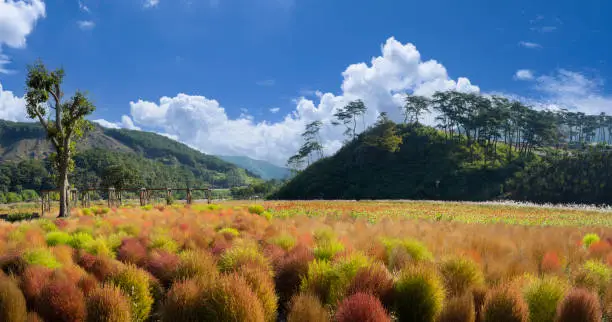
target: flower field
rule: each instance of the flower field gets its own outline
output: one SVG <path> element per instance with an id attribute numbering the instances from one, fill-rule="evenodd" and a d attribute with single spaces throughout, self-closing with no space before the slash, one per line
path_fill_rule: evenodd
<path id="1" fill-rule="evenodd" d="M 74 209 L 72 218 L 0 223 L 0 321 L 340 321 L 603 321 L 612 318 L 612 238 L 612 214 L 608 210 L 584 207 L 534 207 L 530 205 L 426 202 L 385 202 L 312 201 L 308 202 L 267 202 L 260 204 L 237 202 L 209 205 Z"/>

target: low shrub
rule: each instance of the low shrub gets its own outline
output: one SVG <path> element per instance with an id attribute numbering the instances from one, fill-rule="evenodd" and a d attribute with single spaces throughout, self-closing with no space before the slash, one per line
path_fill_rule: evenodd
<path id="1" fill-rule="evenodd" d="M 131 321 L 132 319 L 130 312 L 130 303 L 118 287 L 108 284 L 94 290 L 86 297 L 87 318 L 87 322 L 122 322 Z"/>
<path id="2" fill-rule="evenodd" d="M 235 238 L 240 236 L 240 232 L 236 229 L 231 227 L 227 227 L 220 229 L 218 232 L 219 234 L 224 235 L 230 239 Z"/>
<path id="3" fill-rule="evenodd" d="M 94 240 L 87 244 L 86 248 L 86 251 L 94 255 L 98 255 L 113 256 L 113 252 L 104 239 L 99 238 Z"/>
<path id="4" fill-rule="evenodd" d="M 338 322 L 351 322 L 355 321 L 368 322 L 390 322 L 391 320 L 378 298 L 370 294 L 362 293 L 356 293 L 344 299 L 339 305 L 335 314 L 335 320 Z"/>
<path id="5" fill-rule="evenodd" d="M 43 266 L 31 265 L 26 268 L 21 277 L 21 284 L 20 282 L 21 289 L 28 304 L 31 308 L 35 304 L 41 293 L 43 288 L 48 282 L 52 274 L 52 270 Z"/>
<path id="6" fill-rule="evenodd" d="M 14 281 L 9 278 L 0 275 L 0 321 L 7 322 L 22 322 L 26 320 L 27 313 L 26 302 L 23 294 Z"/>
<path id="7" fill-rule="evenodd" d="M 174 283 L 168 292 L 165 300 L 160 309 L 160 315 L 161 321 L 167 322 L 184 321 L 199 321 L 201 314 L 200 315 L 201 304 L 200 302 L 201 294 L 206 291 L 204 285 L 212 282 L 208 281 L 204 282 L 204 284 L 196 279 L 189 279 L 187 280 L 181 280 Z"/>
<path id="8" fill-rule="evenodd" d="M 395 307 L 397 315 L 401 321 L 435 321 L 441 312 L 443 305 L 445 293 L 442 280 L 433 269 L 420 266 L 413 266 L 405 268 L 400 272 L 395 284 Z"/>
<path id="9" fill-rule="evenodd" d="M 153 251 L 149 256 L 146 261 L 146 267 L 149 272 L 154 276 L 166 287 L 170 285 L 174 277 L 180 262 L 179 256 L 173 253 L 171 253 L 161 250 L 163 251 Z"/>
<path id="10" fill-rule="evenodd" d="M 561 261 L 559 257 L 556 252 L 546 252 L 543 257 L 541 263 L 540 268 L 543 274 L 544 273 L 559 273 L 562 267 Z"/>
<path id="11" fill-rule="evenodd" d="M 252 214 L 261 215 L 265 212 L 265 208 L 261 205 L 256 204 L 254 205 L 250 205 L 248 208 L 248 212 Z"/>
<path id="12" fill-rule="evenodd" d="M 176 281 L 184 279 L 196 278 L 208 280 L 213 280 L 217 278 L 219 274 L 216 261 L 210 253 L 199 250 L 187 251 L 180 254 L 180 260 L 174 273 L 173 281 Z"/>
<path id="13" fill-rule="evenodd" d="M 37 311 L 45 321 L 49 321 L 68 322 L 81 321 L 85 320 L 86 312 L 83 293 L 72 283 L 68 279 L 60 278 L 53 278 L 43 288 L 36 304 Z"/>
<path id="14" fill-rule="evenodd" d="M 439 269 L 444 282 L 445 288 L 450 297 L 461 296 L 470 291 L 474 287 L 480 286 L 484 285 L 484 276 L 478 265 L 470 259 L 465 257 L 452 257 L 444 259 L 440 264 Z"/>
<path id="15" fill-rule="evenodd" d="M 330 320 L 329 312 L 324 307 L 316 296 L 308 293 L 302 293 L 297 295 L 296 295 L 291 299 L 287 316 L 287 322 L 300 322 L 311 321 L 326 322 Z"/>
<path id="16" fill-rule="evenodd" d="M 323 260 L 330 260 L 337 254 L 341 252 L 345 249 L 344 245 L 340 242 L 336 240 L 325 240 L 327 241 L 318 242 L 314 250 L 314 255 L 316 259 Z"/>
<path id="17" fill-rule="evenodd" d="M 151 243 L 149 246 L 150 249 L 155 250 L 162 250 L 169 253 L 175 253 L 178 251 L 179 247 L 175 240 L 174 240 L 170 237 L 166 235 L 160 234 L 161 235 L 156 235 L 151 239 Z"/>
<path id="18" fill-rule="evenodd" d="M 330 262 L 319 260 L 315 260 L 309 263 L 307 273 L 301 280 L 300 290 L 303 292 L 310 293 L 317 296 L 320 301 L 324 304 L 331 304 L 332 292 L 334 286 L 338 283 L 339 277 L 334 270 Z"/>
<path id="19" fill-rule="evenodd" d="M 587 260 L 582 266 L 574 277 L 574 282 L 577 287 L 584 288 L 597 292 L 601 296 L 603 296 L 607 285 L 610 281 L 612 277 L 612 269 L 603 263 L 595 260 Z"/>
<path id="20" fill-rule="evenodd" d="M 147 247 L 142 244 L 141 241 L 135 238 L 126 238 L 122 240 L 121 244 L 118 249 L 116 258 L 121 261 L 125 263 L 140 265 L 144 263 L 148 254 Z"/>
<path id="21" fill-rule="evenodd" d="M 39 313 L 33 312 L 29 312 L 27 313 L 26 322 L 46 322 L 37 314 Z"/>
<path id="22" fill-rule="evenodd" d="M 528 307 L 518 291 L 511 288 L 501 286 L 492 290 L 487 294 L 482 311 L 482 322 L 527 322 L 529 319 L 529 312 Z"/>
<path id="23" fill-rule="evenodd" d="M 23 259 L 29 264 L 34 265 L 38 265 L 53 269 L 58 268 L 62 266 L 57 260 L 48 248 L 37 248 L 35 249 L 26 250 L 23 255 Z"/>
<path id="24" fill-rule="evenodd" d="M 259 299 L 261 302 L 264 314 L 265 321 L 270 322 L 275 322 L 277 317 L 278 301 L 275 289 L 274 281 L 270 275 L 269 271 L 265 270 L 260 267 L 248 267 L 248 266 L 241 269 L 238 274 L 247 282 L 251 289 Z"/>
<path id="25" fill-rule="evenodd" d="M 582 240 L 582 243 L 587 250 L 593 243 L 598 242 L 600 241 L 600 237 L 596 234 L 594 233 L 589 233 L 584 236 Z"/>
<path id="26" fill-rule="evenodd" d="M 572 322 L 576 321 L 587 322 L 600 322 L 602 318 L 602 314 L 599 301 L 597 295 L 585 289 L 573 289 L 564 297 L 558 307 L 556 315 L 556 322 Z"/>
<path id="27" fill-rule="evenodd" d="M 393 278 L 384 265 L 376 263 L 368 267 L 362 268 L 357 272 L 347 288 L 346 295 L 352 295 L 358 293 L 363 293 L 370 294 L 377 297 L 388 310 L 392 307 L 393 297 Z"/>
<path id="28" fill-rule="evenodd" d="M 83 268 L 89 273 L 96 277 L 100 281 L 105 281 L 119 269 L 120 264 L 121 263 L 107 256 L 101 255 L 93 255 L 83 252 L 78 255 L 77 264 Z"/>
<path id="29" fill-rule="evenodd" d="M 299 289 L 301 281 L 301 277 L 306 275 L 308 271 L 309 262 L 314 259 L 312 252 L 306 247 L 298 245 L 281 258 L 275 266 L 275 277 L 274 275 L 276 290 L 281 304 L 287 303 Z"/>
<path id="30" fill-rule="evenodd" d="M 566 290 L 566 284 L 561 280 L 554 277 L 547 277 L 549 278 L 540 279 L 531 284 L 526 287 L 523 293 L 523 296 L 529 308 L 529 315 L 530 321 L 553 322 L 555 318 L 557 306 L 559 302 L 563 297 Z"/>
<path id="31" fill-rule="evenodd" d="M 280 247 L 286 251 L 289 251 L 295 246 L 296 242 L 296 238 L 291 235 L 287 234 L 283 234 L 276 236 L 269 239 L 268 242 L 271 244 L 276 245 Z"/>
<path id="32" fill-rule="evenodd" d="M 51 221 L 48 219 L 42 218 L 37 221 L 39 227 L 44 231 L 48 233 L 48 232 L 57 231 L 58 229 L 56 225 Z"/>
<path id="33" fill-rule="evenodd" d="M 21 275 L 28 265 L 28 264 L 24 259 L 19 253 L 11 253 L 13 252 L 0 256 L 0 268 L 2 272 L 8 275 Z"/>
<path id="34" fill-rule="evenodd" d="M 130 264 L 110 277 L 109 281 L 121 289 L 127 296 L 130 303 L 132 317 L 133 321 L 145 321 L 149 315 L 153 302 L 153 298 L 150 291 L 149 277 L 147 273 L 137 267 Z"/>
<path id="35" fill-rule="evenodd" d="M 423 243 L 412 239 L 383 239 L 382 242 L 386 249 L 387 257 L 387 263 L 392 264 L 393 260 L 392 255 L 395 249 L 395 256 L 402 254 L 408 255 L 410 260 L 417 262 L 426 261 L 430 261 L 434 259 L 432 254 Z M 401 265 L 389 265 L 392 266 L 399 266 Z M 396 263 L 399 260 L 395 259 Z"/>
<path id="36" fill-rule="evenodd" d="M 92 275 L 88 274 L 84 274 L 79 280 L 77 283 L 77 285 L 82 292 L 86 296 L 91 295 L 92 291 L 98 288 L 98 282 L 96 278 Z"/>
<path id="37" fill-rule="evenodd" d="M 443 308 L 441 313 L 437 321 L 440 322 L 474 322 L 476 319 L 476 314 L 475 307 L 472 295 L 468 293 L 460 297 L 454 297 L 446 301 Z"/>
<path id="38" fill-rule="evenodd" d="M 68 243 L 70 246 L 76 249 L 86 249 L 89 245 L 94 240 L 90 233 L 85 232 L 81 231 L 80 232 L 76 232 L 72 234 L 70 239 Z"/>
<path id="39" fill-rule="evenodd" d="M 219 261 L 218 265 L 221 272 L 231 272 L 239 270 L 242 267 L 252 265 L 260 267 L 266 270 L 271 274 L 272 272 L 271 266 L 263 254 L 256 248 L 252 246 L 235 246 L 223 253 Z"/>

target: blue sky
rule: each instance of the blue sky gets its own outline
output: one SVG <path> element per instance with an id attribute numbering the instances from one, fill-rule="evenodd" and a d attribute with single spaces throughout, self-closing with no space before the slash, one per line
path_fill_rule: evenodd
<path id="1" fill-rule="evenodd" d="M 27 64 L 40 57 L 50 67 L 66 68 L 65 91 L 87 90 L 98 109 L 91 119 L 112 127 L 140 128 L 165 134 L 208 153 L 246 155 L 280 164 L 299 147 L 299 133 L 306 122 L 315 119 L 328 120 L 333 111 L 352 98 L 363 98 L 372 110 L 369 120 L 373 121 L 377 111 L 396 110 L 396 92 L 416 92 L 426 95 L 442 89 L 478 90 L 484 93 L 502 93 L 542 107 L 561 106 L 589 112 L 612 111 L 612 88 L 606 81 L 612 79 L 612 22 L 606 21 L 612 11 L 612 3 L 603 0 L 567 1 L 445 1 L 249 0 L 84 0 L 26 1 L 0 0 L 0 53 L 6 62 L 0 66 L 0 118 L 23 120 L 23 113 L 19 113 Z M 328 128 L 322 134 L 330 154 L 341 144 L 341 129 Z"/>

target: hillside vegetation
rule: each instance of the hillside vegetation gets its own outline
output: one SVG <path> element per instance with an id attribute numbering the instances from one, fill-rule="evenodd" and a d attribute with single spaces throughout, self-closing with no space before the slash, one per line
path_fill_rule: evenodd
<path id="1" fill-rule="evenodd" d="M 253 159 L 248 157 L 242 156 L 217 156 L 221 159 L 234 164 L 239 167 L 247 170 L 257 175 L 265 180 L 281 180 L 285 179 L 290 176 L 290 171 L 288 168 L 280 167 L 265 161 Z"/>
<path id="2" fill-rule="evenodd" d="M 225 187 L 245 184 L 259 180 L 256 175 L 213 156 L 204 154 L 163 136 L 153 133 L 127 130 L 107 129 L 96 125 L 77 145 L 77 152 L 75 156 L 75 170 L 71 176 L 71 181 L 78 188 L 107 186 L 124 187 L 136 187 L 147 186 L 164 187 L 209 186 Z M 46 141 L 43 129 L 37 124 L 0 121 L 0 191 L 20 191 L 26 189 L 39 189 L 56 187 L 48 158 L 52 151 L 50 144 Z"/>

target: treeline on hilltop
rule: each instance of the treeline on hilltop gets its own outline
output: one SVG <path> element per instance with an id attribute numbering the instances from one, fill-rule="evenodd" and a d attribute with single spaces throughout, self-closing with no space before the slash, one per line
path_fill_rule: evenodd
<path id="1" fill-rule="evenodd" d="M 587 203 L 612 203 L 612 179 L 609 175 L 612 158 L 608 145 L 612 139 L 612 117 L 602 114 L 590 115 L 562 110 L 536 110 L 520 102 L 501 97 L 452 92 L 437 92 L 431 99 L 407 94 L 402 111 L 405 117 L 403 124 L 394 124 L 383 112 L 375 124 L 359 135 L 355 129 L 368 108 L 360 101 L 352 102 L 335 114 L 334 125 L 345 126 L 346 145 L 333 156 L 323 158 L 318 132 L 323 124 L 316 122 L 306 125 L 303 148 L 287 162 L 296 170 L 296 176 L 271 197 L 282 199 L 432 199 L 455 200 L 488 200 L 502 198 L 542 202 Z M 435 128 L 421 125 L 418 120 L 427 112 L 435 112 L 437 124 Z M 302 170 L 304 164 L 310 165 Z"/>

